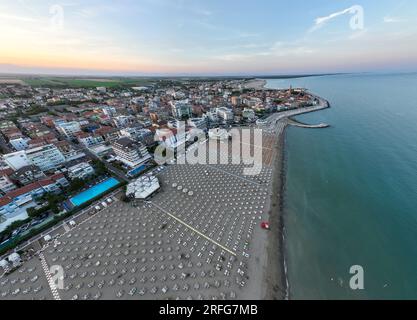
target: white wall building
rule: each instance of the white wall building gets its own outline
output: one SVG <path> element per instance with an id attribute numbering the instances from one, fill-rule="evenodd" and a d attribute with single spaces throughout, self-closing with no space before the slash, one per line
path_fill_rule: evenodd
<path id="1" fill-rule="evenodd" d="M 188 125 L 191 127 L 199 129 L 205 131 L 203 130 L 207 130 L 208 126 L 208 119 L 206 118 L 192 118 L 188 120 Z"/>
<path id="2" fill-rule="evenodd" d="M 216 112 L 219 118 L 223 120 L 225 122 L 233 122 L 234 120 L 234 116 L 233 111 L 229 109 L 224 107 L 221 107 L 216 109 Z"/>
<path id="3" fill-rule="evenodd" d="M 118 140 L 112 144 L 113 149 L 116 155 L 118 160 L 122 162 L 128 166 L 134 168 L 142 164 L 151 159 L 151 157 L 146 147 L 142 144 L 134 141 L 126 137 L 123 137 Z"/>
<path id="4" fill-rule="evenodd" d="M 192 110 L 191 105 L 190 105 L 188 100 L 183 100 L 179 101 L 171 101 L 172 114 L 175 118 L 180 119 L 181 119 L 186 116 L 189 117 L 193 116 L 192 115 Z"/>
<path id="5" fill-rule="evenodd" d="M 75 137 L 76 133 L 78 133 L 82 131 L 81 128 L 80 123 L 76 121 L 72 121 L 70 122 L 66 122 L 58 123 L 57 126 L 57 130 L 63 134 L 67 137 L 71 139 Z"/>
<path id="6" fill-rule="evenodd" d="M 86 147 L 88 148 L 90 147 L 104 143 L 104 140 L 102 136 L 85 133 L 86 134 L 81 134 L 77 136 L 78 141 Z"/>
<path id="7" fill-rule="evenodd" d="M 129 127 L 120 130 L 120 135 L 123 137 L 127 137 L 133 140 L 142 142 L 144 144 L 148 146 L 153 144 L 154 142 L 154 134 L 149 129 L 145 129 L 136 127 Z"/>
<path id="8" fill-rule="evenodd" d="M 39 167 L 42 171 L 46 171 L 54 169 L 59 167 L 66 162 L 66 158 L 64 156 L 55 145 L 51 144 L 27 150 L 26 151 L 26 156 L 28 160 L 29 158 L 30 163 L 34 165 Z"/>
<path id="9" fill-rule="evenodd" d="M 93 167 L 89 164 L 85 162 L 83 162 L 76 165 L 69 167 L 67 173 L 68 173 L 68 177 L 72 180 L 77 179 L 84 179 L 90 176 L 94 175 L 95 172 Z"/>
<path id="10" fill-rule="evenodd" d="M 17 188 L 15 184 L 7 177 L 9 176 L 0 176 L 0 191 L 5 194 L 10 191 L 14 190 Z"/>
<path id="11" fill-rule="evenodd" d="M 106 115 L 112 117 L 110 116 L 116 115 L 117 111 L 116 111 L 115 107 L 109 106 L 104 106 L 102 109 L 103 113 Z"/>
<path id="12" fill-rule="evenodd" d="M 28 148 L 28 143 L 30 140 L 29 138 L 21 137 L 13 139 L 12 138 L 9 142 L 13 147 L 16 151 L 20 151 L 24 150 Z"/>
<path id="13" fill-rule="evenodd" d="M 139 178 L 135 181 L 131 183 L 127 186 L 126 196 L 137 199 L 146 199 L 158 190 L 160 189 L 159 181 L 157 177 L 150 175 L 146 175 Z"/>
<path id="14" fill-rule="evenodd" d="M 4 160 L 7 164 L 10 167 L 15 171 L 25 166 L 27 166 L 31 164 L 31 163 L 27 157 L 25 151 L 19 151 L 17 152 L 11 153 L 3 155 Z"/>
<path id="15" fill-rule="evenodd" d="M 181 129 L 181 130 L 165 128 L 161 128 L 163 129 L 157 129 L 156 132 L 155 136 L 158 141 L 165 144 L 167 148 L 171 148 L 175 150 L 181 146 L 186 143 L 186 135 L 185 128 Z"/>
<path id="16" fill-rule="evenodd" d="M 134 118 L 130 116 L 118 116 L 113 118 L 113 121 L 117 128 L 122 128 L 126 127 L 133 122 Z"/>

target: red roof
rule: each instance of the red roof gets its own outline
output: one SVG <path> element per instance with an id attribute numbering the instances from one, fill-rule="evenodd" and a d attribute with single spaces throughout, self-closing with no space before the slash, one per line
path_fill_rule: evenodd
<path id="1" fill-rule="evenodd" d="M 8 204 L 12 201 L 10 198 L 6 197 L 2 197 L 1 199 L 0 197 L 0 207 L 4 206 Z"/>
<path id="2" fill-rule="evenodd" d="M 104 126 L 100 127 L 101 128 L 95 130 L 94 132 L 95 134 L 102 135 L 110 133 L 114 131 L 114 128 L 106 126 Z"/>
<path id="3" fill-rule="evenodd" d="M 13 169 L 9 168 L 1 170 L 0 171 L 0 176 L 7 176 L 11 175 L 14 171 Z"/>
<path id="4" fill-rule="evenodd" d="M 13 190 L 7 193 L 6 194 L 4 197 L 8 197 L 8 198 L 12 199 L 27 193 L 37 189 L 40 188 L 39 182 L 35 182 L 28 185 L 27 185 L 15 190 Z"/>
<path id="5" fill-rule="evenodd" d="M 9 192 L 4 196 L 0 199 L 0 206 L 3 206 L 9 204 L 15 198 L 22 195 L 30 192 L 37 189 L 50 185 L 54 183 L 65 176 L 61 173 L 58 173 L 40 181 L 35 182 L 15 190 Z"/>
<path id="6" fill-rule="evenodd" d="M 54 134 L 53 133 L 49 133 L 47 134 L 37 138 L 35 138 L 29 141 L 29 145 L 36 145 L 34 146 L 41 145 L 50 144 L 50 143 L 58 140 Z"/>
<path id="7" fill-rule="evenodd" d="M 54 144 L 54 145 L 59 148 L 60 147 L 65 146 L 69 146 L 70 144 L 69 142 L 65 141 L 57 141 L 52 143 Z"/>
<path id="8" fill-rule="evenodd" d="M 90 134 L 85 132 L 80 132 L 76 134 L 77 138 L 82 139 L 82 138 L 86 138 L 90 136 Z"/>
<path id="9" fill-rule="evenodd" d="M 37 139 L 33 139 L 29 141 L 29 145 L 32 146 L 39 146 L 47 144 L 47 142 L 42 138 L 35 138 Z"/>

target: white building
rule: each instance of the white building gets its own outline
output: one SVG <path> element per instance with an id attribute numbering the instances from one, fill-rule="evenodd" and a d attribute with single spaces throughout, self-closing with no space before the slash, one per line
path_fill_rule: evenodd
<path id="1" fill-rule="evenodd" d="M 83 162 L 76 165 L 69 167 L 67 173 L 68 173 L 68 177 L 72 180 L 77 179 L 84 179 L 90 176 L 94 175 L 95 172 L 93 167 L 89 164 L 85 162 Z"/>
<path id="2" fill-rule="evenodd" d="M 217 127 L 219 123 L 219 117 L 218 117 L 216 112 L 214 111 L 208 111 L 204 116 L 208 121 L 208 125 L 210 128 Z"/>
<path id="3" fill-rule="evenodd" d="M 252 98 L 247 98 L 242 102 L 248 106 L 252 108 L 259 107 L 261 104 L 262 106 L 262 100 L 256 97 L 250 97 Z"/>
<path id="4" fill-rule="evenodd" d="M 191 105 L 190 105 L 188 100 L 182 100 L 180 101 L 171 101 L 172 114 L 175 118 L 180 119 L 182 119 L 184 117 L 191 117 L 192 115 L 192 110 Z"/>
<path id="5" fill-rule="evenodd" d="M 192 118 L 188 120 L 188 125 L 191 127 L 199 129 L 204 131 L 207 130 L 208 126 L 208 119 L 206 118 Z"/>
<path id="6" fill-rule="evenodd" d="M 232 110 L 224 107 L 221 107 L 216 109 L 217 116 L 225 122 L 233 122 L 234 120 L 234 114 Z"/>
<path id="7" fill-rule="evenodd" d="M 5 175 L 0 175 L 0 192 L 4 193 L 2 194 L 6 194 L 6 193 L 16 189 L 17 188 L 15 184 Z"/>
<path id="8" fill-rule="evenodd" d="M 111 146 L 107 146 L 103 144 L 99 145 L 96 145 L 88 148 L 90 152 L 91 152 L 96 156 L 100 158 L 101 158 L 110 154 L 113 150 Z"/>
<path id="9" fill-rule="evenodd" d="M 104 106 L 102 109 L 103 113 L 108 116 L 111 117 L 117 114 L 116 108 L 111 106 Z"/>
<path id="10" fill-rule="evenodd" d="M 30 163 L 34 165 L 39 167 L 42 171 L 46 171 L 58 168 L 63 165 L 62 164 L 66 162 L 66 158 L 64 156 L 56 146 L 52 144 L 35 148 L 26 150 L 26 156 Z"/>
<path id="11" fill-rule="evenodd" d="M 63 134 L 67 137 L 71 139 L 75 137 L 76 134 L 82 131 L 81 128 L 80 123 L 76 121 L 72 121 L 70 122 L 61 122 L 56 125 L 57 130 Z"/>
<path id="12" fill-rule="evenodd" d="M 21 137 L 17 138 L 15 138 L 10 140 L 9 142 L 13 147 L 16 151 L 20 151 L 24 150 L 28 148 L 28 143 L 30 140 L 29 138 Z"/>
<path id="13" fill-rule="evenodd" d="M 87 133 L 82 133 L 78 135 L 77 136 L 77 140 L 87 148 L 104 143 L 104 141 L 103 137 L 99 135 L 95 135 Z"/>
<path id="14" fill-rule="evenodd" d="M 134 168 L 146 162 L 151 159 L 151 157 L 146 147 L 142 143 L 134 141 L 126 137 L 123 137 L 118 140 L 112 144 L 113 148 L 118 160 L 122 162 L 128 166 Z"/>
<path id="15" fill-rule="evenodd" d="M 127 186 L 126 196 L 137 199 L 146 199 L 158 190 L 160 189 L 159 181 L 157 177 L 150 175 L 146 175 L 139 178 L 135 181 L 131 183 Z"/>
<path id="16" fill-rule="evenodd" d="M 127 137 L 133 140 L 142 142 L 144 144 L 148 146 L 152 145 L 155 141 L 154 140 L 154 134 L 149 129 L 145 129 L 136 127 L 129 127 L 120 130 L 120 135 L 123 137 Z"/>
<path id="17" fill-rule="evenodd" d="M 133 123 L 134 118 L 131 116 L 118 116 L 113 118 L 113 121 L 116 126 L 116 127 L 121 128 L 127 127 L 129 124 Z"/>
<path id="18" fill-rule="evenodd" d="M 167 148 L 176 149 L 180 147 L 186 143 L 186 135 L 185 128 L 182 128 L 181 130 L 165 128 L 161 128 L 156 130 L 155 138 L 162 143 L 164 143 Z"/>
<path id="19" fill-rule="evenodd" d="M 24 220 L 28 218 L 27 209 L 38 206 L 34 200 L 40 197 L 46 193 L 59 193 L 61 190 L 69 185 L 67 180 L 62 173 L 60 173 L 30 184 L 18 189 L 10 191 L 0 198 L 0 232 L 2 231 L 15 221 Z"/>
<path id="20" fill-rule="evenodd" d="M 27 166 L 31 164 L 31 163 L 27 157 L 25 151 L 19 151 L 17 152 L 11 153 L 3 155 L 4 160 L 7 164 L 10 167 L 15 171 L 25 166 Z"/>

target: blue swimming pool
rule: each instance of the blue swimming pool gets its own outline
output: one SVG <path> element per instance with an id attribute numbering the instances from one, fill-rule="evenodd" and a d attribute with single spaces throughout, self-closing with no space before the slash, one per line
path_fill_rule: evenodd
<path id="1" fill-rule="evenodd" d="M 141 172 L 145 170 L 148 167 L 145 165 L 141 165 L 141 166 L 136 168 L 132 170 L 127 173 L 129 175 L 127 176 L 133 177 L 137 175 Z"/>
<path id="2" fill-rule="evenodd" d="M 70 197 L 70 202 L 76 207 L 81 205 L 104 193 L 108 190 L 116 186 L 120 183 L 117 179 L 114 178 L 110 178 L 106 180 L 71 198 Z"/>

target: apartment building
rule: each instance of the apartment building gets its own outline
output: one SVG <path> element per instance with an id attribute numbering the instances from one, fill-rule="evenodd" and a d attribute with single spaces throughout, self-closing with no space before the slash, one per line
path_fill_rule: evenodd
<path id="1" fill-rule="evenodd" d="M 56 146 L 52 144 L 26 150 L 26 156 L 29 161 L 29 163 L 39 167 L 43 171 L 48 171 L 57 168 L 61 166 L 66 162 L 66 158 L 64 156 Z"/>
<path id="2" fill-rule="evenodd" d="M 126 137 L 123 137 L 118 140 L 112 144 L 113 149 L 119 161 L 123 163 L 132 168 L 134 168 L 142 164 L 151 159 L 151 157 L 146 147 L 142 143 L 134 141 Z"/>

